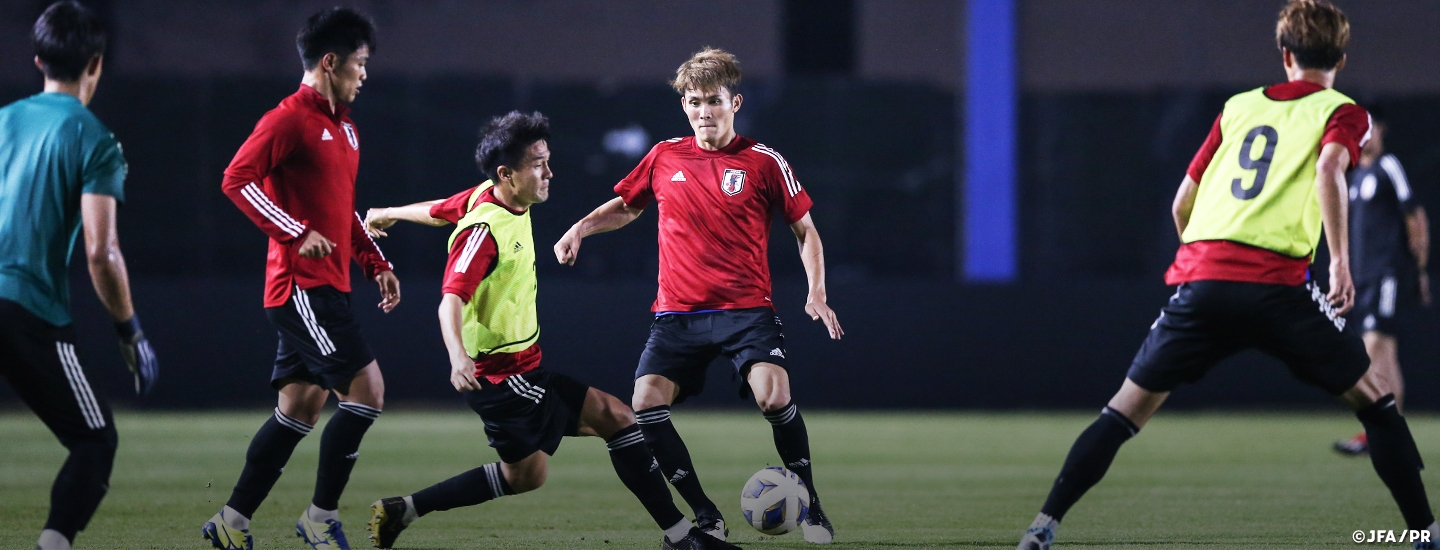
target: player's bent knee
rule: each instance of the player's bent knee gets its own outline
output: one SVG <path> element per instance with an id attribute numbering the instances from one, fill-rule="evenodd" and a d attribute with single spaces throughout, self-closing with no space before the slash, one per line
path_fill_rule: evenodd
<path id="1" fill-rule="evenodd" d="M 506 481 L 516 494 L 528 492 L 538 489 L 546 482 L 547 472 L 544 466 L 538 467 L 512 467 L 506 469 Z"/>

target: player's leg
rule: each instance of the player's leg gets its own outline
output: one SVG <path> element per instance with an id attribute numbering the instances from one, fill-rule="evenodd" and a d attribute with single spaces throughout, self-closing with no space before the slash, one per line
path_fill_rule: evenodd
<path id="1" fill-rule="evenodd" d="M 339 499 L 346 486 L 359 455 L 359 447 L 365 434 L 379 416 L 383 408 L 384 381 L 377 363 L 372 360 L 346 384 L 333 389 L 340 402 L 334 415 L 330 417 L 322 434 L 316 483 L 311 505 L 306 514 L 310 521 L 323 524 L 331 520 L 338 521 Z"/>
<path id="2" fill-rule="evenodd" d="M 297 340 L 287 335 L 287 325 L 277 323 L 279 342 L 271 383 L 278 391 L 278 403 L 273 413 L 252 437 L 246 453 L 246 462 L 226 505 L 202 526 L 202 535 L 218 549 L 250 548 L 249 523 L 255 512 L 267 497 L 299 442 L 313 429 L 328 395 L 318 379 L 306 368 L 301 348 L 297 347 Z M 277 319 L 273 309 L 267 311 L 273 322 Z"/>
<path id="3" fill-rule="evenodd" d="M 106 493 L 118 441 L 109 405 L 90 385 L 74 353 L 74 332 L 72 327 L 54 328 L 16 304 L 0 300 L 0 372 L 20 397 L 59 439 L 69 453 L 52 486 L 49 513 L 37 546 L 44 550 L 68 549 L 79 531 L 84 530 Z"/>
<path id="4" fill-rule="evenodd" d="M 1313 282 L 1305 286 L 1276 291 L 1277 295 L 1263 312 L 1271 329 L 1261 349 L 1285 362 L 1294 376 L 1335 396 L 1355 411 L 1367 434 L 1372 464 L 1399 507 L 1409 529 L 1417 530 L 1429 529 L 1439 536 L 1420 474 L 1423 464 L 1407 424 L 1397 407 L 1390 378 L 1371 362 L 1357 327 L 1338 316 L 1325 300 L 1325 292 Z"/>
<path id="5" fill-rule="evenodd" d="M 1074 442 L 1044 504 L 1019 544 L 1018 550 L 1046 550 L 1053 541 L 1056 529 L 1068 511 L 1086 492 L 1103 478 L 1121 446 L 1137 434 L 1163 403 L 1173 389 L 1184 383 L 1196 381 L 1218 362 L 1242 349 L 1239 339 L 1226 331 L 1245 331 L 1244 315 L 1224 312 L 1224 306 L 1234 301 L 1236 290 L 1233 285 L 1201 282 L 1183 284 L 1164 308 L 1137 354 L 1120 389 L 1107 404 L 1099 416 Z"/>
<path id="6" fill-rule="evenodd" d="M 786 467 L 801 477 L 810 493 L 809 513 L 802 527 L 802 533 L 808 542 L 824 544 L 833 541 L 834 529 L 821 504 L 813 477 L 808 432 L 803 417 L 791 398 L 789 378 L 785 368 L 771 362 L 756 362 L 746 368 L 746 380 L 760 409 L 772 427 L 772 434 L 776 449 Z"/>
<path id="7" fill-rule="evenodd" d="M 712 330 L 715 313 L 688 315 L 669 315 L 658 317 L 652 325 L 651 334 L 639 363 L 632 401 L 637 421 L 646 443 L 665 477 L 694 511 L 697 521 L 707 532 L 723 541 L 726 534 L 722 512 L 704 492 L 687 448 L 671 421 L 671 406 L 689 396 L 698 394 L 703 390 L 705 369 L 718 353 L 718 347 L 712 343 Z"/>
<path id="8" fill-rule="evenodd" d="M 1358 322 L 1364 332 L 1362 337 L 1373 368 L 1378 370 L 1379 375 L 1388 381 L 1389 385 L 1395 392 L 1396 407 L 1403 412 L 1403 392 L 1404 386 L 1398 363 L 1396 338 L 1398 321 L 1396 317 L 1397 287 L 1396 278 L 1392 276 L 1381 277 L 1380 282 L 1357 282 L 1355 305 L 1349 316 L 1349 321 Z M 1367 435 L 1363 431 L 1349 439 L 1337 442 L 1332 446 L 1336 451 L 1347 455 L 1356 456 L 1367 453 L 1369 449 Z"/>
<path id="9" fill-rule="evenodd" d="M 1395 407 L 1397 411 L 1403 413 L 1403 399 L 1404 383 L 1398 362 L 1396 337 L 1376 330 L 1368 330 L 1362 335 L 1367 353 L 1371 361 L 1370 366 L 1394 393 Z M 1349 439 L 1336 442 L 1333 447 L 1337 452 L 1353 456 L 1362 455 L 1369 451 L 1368 436 L 1362 431 Z"/>
<path id="10" fill-rule="evenodd" d="M 617 398 L 595 388 L 588 388 L 579 420 L 579 435 L 600 437 L 606 441 L 613 467 L 621 481 L 636 497 L 666 535 L 667 540 L 673 543 L 683 540 L 694 526 L 675 505 L 668 486 L 644 440 L 631 409 Z"/>

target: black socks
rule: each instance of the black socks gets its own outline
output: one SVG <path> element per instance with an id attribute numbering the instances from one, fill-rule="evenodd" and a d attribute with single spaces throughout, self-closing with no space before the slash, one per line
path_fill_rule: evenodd
<path id="1" fill-rule="evenodd" d="M 776 411 L 764 414 L 765 418 L 772 426 L 773 436 L 776 448 L 786 468 L 796 473 L 805 483 L 810 493 L 812 502 L 818 500 L 813 481 L 807 430 L 803 419 L 795 404 L 791 403 Z"/>
<path id="2" fill-rule="evenodd" d="M 1414 530 L 1426 530 L 1435 520 L 1429 505 L 1420 473 L 1424 466 L 1405 419 L 1398 413 L 1393 395 L 1386 395 L 1370 406 L 1355 412 L 1365 429 L 1370 448 L 1371 461 L 1378 475 L 1391 492 L 1405 519 L 1408 528 Z"/>
<path id="3" fill-rule="evenodd" d="M 614 433 L 607 443 L 612 463 L 619 479 L 638 499 L 662 530 L 670 528 L 685 518 L 675 505 L 665 481 L 659 472 L 659 467 L 648 447 L 638 425 L 632 425 Z"/>
<path id="4" fill-rule="evenodd" d="M 411 496 L 417 515 L 422 516 L 433 511 L 440 511 L 479 504 L 503 496 L 514 494 L 513 490 L 505 479 L 499 462 L 494 462 L 471 470 L 417 492 Z"/>
<path id="5" fill-rule="evenodd" d="M 273 416 L 257 431 L 247 451 L 245 466 L 226 505 L 248 518 L 252 517 L 279 478 L 296 445 L 312 430 L 313 426 L 286 416 L 277 408 Z"/>
<path id="6" fill-rule="evenodd" d="M 692 509 L 697 517 L 720 517 L 721 513 L 716 505 L 705 494 L 696 474 L 687 448 L 672 424 L 670 417 L 670 406 L 663 405 L 642 410 L 636 412 L 637 422 L 644 436 L 644 440 L 650 449 L 664 476 L 677 490 Z"/>
<path id="7" fill-rule="evenodd" d="M 1125 416 L 1107 406 L 1102 410 L 1102 414 L 1080 435 L 1073 445 L 1041 511 L 1058 522 L 1062 520 L 1065 513 L 1092 487 L 1102 479 L 1122 444 L 1138 433 L 1139 429 Z"/>
<path id="8" fill-rule="evenodd" d="M 358 448 L 365 433 L 380 414 L 382 410 L 352 402 L 341 402 L 336 413 L 330 418 L 322 435 L 318 469 L 312 504 L 323 510 L 338 510 L 338 500 L 343 492 L 358 456 Z"/>

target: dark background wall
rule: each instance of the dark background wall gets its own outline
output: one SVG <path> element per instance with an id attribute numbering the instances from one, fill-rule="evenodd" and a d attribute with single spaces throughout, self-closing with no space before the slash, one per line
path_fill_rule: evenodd
<path id="1" fill-rule="evenodd" d="M 551 200 L 535 210 L 537 245 L 553 243 L 573 221 L 613 195 L 609 189 L 653 142 L 690 132 L 664 79 L 689 52 L 707 43 L 735 50 L 747 67 L 739 129 L 784 153 L 817 203 L 814 216 L 826 243 L 831 299 L 848 333 L 835 343 L 803 315 L 803 272 L 787 229 L 775 226 L 770 247 L 779 311 L 788 326 L 797 399 L 811 407 L 1099 407 L 1114 389 L 1169 290 L 1160 279 L 1177 246 L 1168 212 L 1175 187 L 1226 96 L 1279 79 L 1270 26 L 1279 3 L 1021 2 L 1020 283 L 1008 286 L 955 285 L 956 118 L 963 3 L 921 0 L 847 2 L 851 22 L 817 21 L 829 33 L 849 33 L 850 58 L 807 62 L 791 38 L 816 35 L 800 1 L 747 2 L 744 10 L 709 1 L 611 3 L 545 0 L 537 2 L 361 2 L 381 26 L 381 45 L 354 113 L 363 143 L 357 209 L 444 197 L 478 182 L 472 158 L 476 130 L 487 118 L 511 109 L 539 110 L 552 117 L 555 178 Z M 120 226 L 138 305 L 165 368 L 158 394 L 136 407 L 250 406 L 274 400 L 266 383 L 276 341 L 260 307 L 265 240 L 218 190 L 220 173 L 261 114 L 299 86 L 291 34 L 305 14 L 324 2 L 174 3 L 130 0 L 103 3 L 117 32 L 94 109 L 123 142 L 131 170 Z M 577 375 L 625 398 L 647 332 L 656 266 L 654 214 L 649 212 L 629 228 L 586 240 L 578 267 L 540 261 L 542 326 L 547 367 Z M 1438 212 L 1440 85 L 1417 76 L 1437 66 L 1425 2 L 1396 1 L 1385 7 L 1345 1 L 1357 28 L 1351 63 L 1339 86 L 1392 121 L 1388 142 L 1431 212 Z M 396 264 L 406 297 L 396 313 L 380 315 L 373 286 L 356 278 L 355 306 L 384 370 L 391 400 L 454 399 L 435 317 L 446 230 L 403 226 L 380 244 Z M 1277 362 L 1244 354 L 1172 400 L 1175 406 L 1325 406 L 1320 391 L 1293 384 Z M 126 402 L 129 384 L 83 268 L 72 275 L 82 360 L 109 395 Z M 0 104 L 38 90 L 22 38 L 44 2 L 0 2 Z M 1414 407 L 1435 408 L 1440 325 L 1429 312 L 1413 311 L 1401 345 Z M 743 407 L 724 369 L 714 369 L 702 404 Z"/>

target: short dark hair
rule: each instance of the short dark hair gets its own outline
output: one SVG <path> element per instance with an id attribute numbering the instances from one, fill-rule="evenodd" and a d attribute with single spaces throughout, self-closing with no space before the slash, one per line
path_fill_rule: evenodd
<path id="1" fill-rule="evenodd" d="M 517 111 L 512 111 L 506 115 L 494 118 L 481 130 L 480 141 L 476 150 L 475 160 L 482 173 L 493 182 L 498 183 L 498 167 L 503 166 L 514 168 L 524 161 L 529 148 L 536 142 L 549 139 L 550 135 L 548 118 L 538 112 L 523 114 Z"/>
<path id="2" fill-rule="evenodd" d="M 92 59 L 103 56 L 106 48 L 107 34 L 103 24 L 95 13 L 74 0 L 65 0 L 50 5 L 36 21 L 32 30 L 32 45 L 43 66 L 46 77 L 53 80 L 72 82 L 79 79 Z"/>
<path id="3" fill-rule="evenodd" d="M 1276 30 L 1277 45 L 1293 54 L 1299 66 L 1306 69 L 1330 70 L 1336 67 L 1344 57 L 1344 51 L 1350 39 L 1350 28 L 1347 16 L 1337 7 L 1325 0 L 1290 0 L 1279 14 Z"/>
<path id="4" fill-rule="evenodd" d="M 376 51 L 375 33 L 375 25 L 367 15 L 348 7 L 334 7 L 319 12 L 309 17 L 296 38 L 296 46 L 305 70 L 313 70 L 327 53 L 335 53 L 342 61 L 362 47 L 368 47 L 372 54 Z"/>

